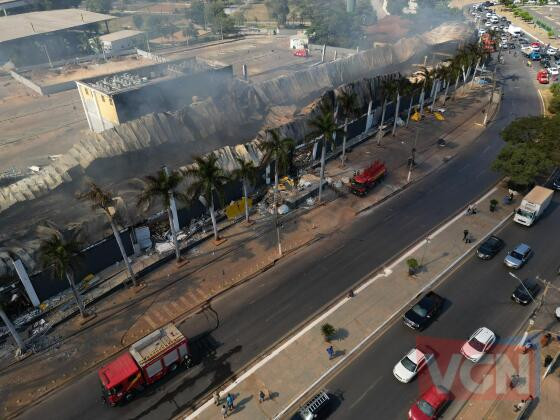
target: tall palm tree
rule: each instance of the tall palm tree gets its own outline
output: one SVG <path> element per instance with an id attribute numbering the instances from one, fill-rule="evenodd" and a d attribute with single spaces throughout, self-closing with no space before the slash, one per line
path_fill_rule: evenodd
<path id="1" fill-rule="evenodd" d="M 22 352 L 25 350 L 25 345 L 21 337 L 17 331 L 14 325 L 11 321 L 8 315 L 6 314 L 5 309 L 9 298 L 5 295 L 3 293 L 0 297 L 0 317 L 8 329 L 14 340 L 19 350 Z"/>
<path id="2" fill-rule="evenodd" d="M 232 178 L 238 180 L 242 182 L 243 192 L 245 204 L 245 214 L 246 222 L 250 223 L 249 215 L 248 196 L 248 185 L 254 186 L 256 184 L 257 178 L 258 169 L 252 161 L 243 159 L 236 156 L 236 161 L 239 167 L 232 171 Z"/>
<path id="3" fill-rule="evenodd" d="M 134 286 L 137 286 L 136 276 L 133 270 L 123 245 L 119 231 L 116 224 L 116 209 L 114 206 L 114 199 L 111 193 L 102 189 L 93 182 L 89 184 L 89 190 L 78 195 L 79 200 L 86 200 L 90 202 L 92 211 L 102 210 L 108 218 L 114 236 L 127 269 L 130 278 Z"/>
<path id="4" fill-rule="evenodd" d="M 218 158 L 213 152 L 205 157 L 199 156 L 193 156 L 193 164 L 185 171 L 185 175 L 194 178 L 187 190 L 187 195 L 191 200 L 197 197 L 202 196 L 206 202 L 206 205 L 209 210 L 212 222 L 214 233 L 214 239 L 216 242 L 220 240 L 217 225 L 215 213 L 215 205 L 214 196 L 217 195 L 221 202 L 223 199 L 223 187 L 230 179 L 218 164 Z"/>
<path id="5" fill-rule="evenodd" d="M 288 169 L 291 152 L 295 146 L 295 141 L 290 138 L 281 138 L 277 130 L 267 130 L 267 138 L 259 144 L 259 148 L 263 155 L 261 165 L 267 165 L 274 161 L 274 174 L 275 178 L 273 196 L 273 210 L 274 220 L 277 236 L 277 240 L 279 255 L 282 255 L 282 251 L 278 221 L 277 197 L 278 193 L 279 177 L 279 171 L 285 172 Z"/>
<path id="6" fill-rule="evenodd" d="M 424 107 L 425 97 L 426 92 L 432 88 L 435 75 L 435 69 L 429 69 L 424 66 L 419 66 L 419 72 L 423 79 L 422 84 L 422 88 L 420 96 L 420 115 L 422 115 Z"/>
<path id="7" fill-rule="evenodd" d="M 409 91 L 410 81 L 399 73 L 397 77 L 394 81 L 392 99 L 396 101 L 395 111 L 392 132 L 392 136 L 395 136 L 397 127 L 397 123 L 399 115 L 400 109 L 401 98 Z"/>
<path id="8" fill-rule="evenodd" d="M 171 200 L 175 197 L 183 201 L 187 200 L 186 196 L 177 191 L 177 189 L 183 180 L 182 174 L 176 170 L 169 173 L 163 168 L 154 175 L 149 175 L 144 178 L 145 183 L 143 191 L 137 196 L 137 206 L 142 207 L 146 205 L 150 205 L 155 201 L 159 202 L 167 212 L 176 256 L 176 262 L 182 261 L 175 226 L 173 220 L 173 216 L 171 208 Z"/>
<path id="9" fill-rule="evenodd" d="M 343 89 L 337 98 L 337 102 L 341 108 L 342 114 L 344 117 L 344 131 L 342 149 L 341 161 L 341 165 L 345 166 L 346 154 L 347 130 L 350 118 L 355 117 L 359 114 L 359 109 L 357 105 L 357 98 L 356 94 L 348 89 Z"/>
<path id="10" fill-rule="evenodd" d="M 320 113 L 313 118 L 309 123 L 312 131 L 308 134 L 308 138 L 313 139 L 320 138 L 322 141 L 320 176 L 318 200 L 320 204 L 322 200 L 322 190 L 324 178 L 326 155 L 326 149 L 329 145 L 334 147 L 335 136 L 340 131 L 337 126 L 333 112 L 327 104 L 323 103 L 320 107 Z"/>
<path id="11" fill-rule="evenodd" d="M 84 318 L 86 316 L 85 307 L 81 296 L 76 287 L 74 279 L 74 271 L 72 265 L 72 261 L 80 250 L 80 243 L 74 238 L 66 239 L 60 234 L 52 234 L 49 238 L 42 241 L 39 250 L 41 261 L 44 269 L 52 268 L 54 276 L 60 280 L 66 278 L 69 283 L 81 316 Z"/>

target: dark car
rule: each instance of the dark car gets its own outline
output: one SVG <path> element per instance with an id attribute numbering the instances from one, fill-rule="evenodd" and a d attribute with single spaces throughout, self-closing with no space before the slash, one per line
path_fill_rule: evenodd
<path id="1" fill-rule="evenodd" d="M 323 389 L 310 400 L 302 406 L 294 416 L 292 416 L 292 420 L 304 420 L 325 419 L 331 414 L 334 408 L 334 401 L 333 396 Z"/>
<path id="2" fill-rule="evenodd" d="M 429 291 L 426 295 L 404 314 L 403 319 L 405 325 L 413 329 L 423 330 L 432 319 L 436 317 L 436 316 L 443 306 L 444 299 L 433 291 Z"/>
<path id="3" fill-rule="evenodd" d="M 552 183 L 552 185 L 553 189 L 558 190 L 560 190 L 560 172 L 553 178 Z"/>
<path id="4" fill-rule="evenodd" d="M 504 247 L 504 241 L 496 236 L 492 235 L 485 240 L 479 247 L 477 251 L 478 258 L 485 260 L 491 259 L 494 256 Z"/>
<path id="5" fill-rule="evenodd" d="M 540 285 L 534 280 L 530 279 L 526 279 L 515 289 L 511 297 L 513 301 L 520 304 L 525 305 L 533 301 L 540 290 Z"/>

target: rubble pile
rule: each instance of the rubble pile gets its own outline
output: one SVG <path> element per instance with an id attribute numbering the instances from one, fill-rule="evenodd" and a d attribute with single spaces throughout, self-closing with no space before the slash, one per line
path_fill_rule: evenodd
<path id="1" fill-rule="evenodd" d="M 381 75 L 408 69 L 411 60 L 424 54 L 434 46 L 454 40 L 462 40 L 472 35 L 471 27 L 456 24 L 441 26 L 419 37 L 406 38 L 393 45 L 384 45 L 289 75 L 253 84 L 233 79 L 221 96 L 193 103 L 176 112 L 150 114 L 100 133 L 88 133 L 71 149 L 40 171 L 0 189 L 0 211 L 4 216 L 0 226 L 5 235 L 0 237 L 0 241 L 11 240 L 10 251 L 18 250 L 27 257 L 26 265 L 39 244 L 32 239 L 32 228 L 29 223 L 16 215 L 26 211 L 20 204 L 33 201 L 36 209 L 40 208 L 62 226 L 72 223 L 89 223 L 91 218 L 65 212 L 55 211 L 54 206 L 61 206 L 61 199 L 49 200 L 49 195 L 64 184 L 80 185 L 85 181 L 84 171 L 94 163 L 105 161 L 107 170 L 99 172 L 113 174 L 111 160 L 131 153 L 144 153 L 146 162 L 153 161 L 165 162 L 177 158 L 180 149 L 182 162 L 188 165 L 191 154 L 203 154 L 214 150 L 223 168 L 228 171 L 236 167 L 235 157 L 241 157 L 259 164 L 262 157 L 257 145 L 265 136 L 265 129 L 272 126 L 279 128 L 281 135 L 301 141 L 307 132 L 306 121 L 315 110 L 318 98 L 332 100 L 334 96 L 333 90 L 345 85 L 357 93 L 359 105 L 365 107 L 370 100 L 377 100 L 375 91 Z M 127 167 L 128 162 L 120 160 L 119 172 L 108 182 L 119 190 L 126 181 L 146 175 L 146 168 L 140 165 Z M 0 253 L 0 272 L 6 271 L 9 260 Z M 126 183 L 127 192 L 139 187 Z M 449 50 L 456 48 L 456 44 L 448 45 Z M 20 225 L 5 220 L 21 221 Z M 70 193 L 67 198 L 76 201 Z M 115 196 L 124 192 L 117 190 Z"/>

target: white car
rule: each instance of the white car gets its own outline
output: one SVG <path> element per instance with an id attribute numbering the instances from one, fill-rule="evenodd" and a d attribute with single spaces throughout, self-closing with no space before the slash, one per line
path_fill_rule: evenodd
<path id="1" fill-rule="evenodd" d="M 552 56 L 556 54 L 558 50 L 556 48 L 550 47 L 549 47 L 546 52 L 547 54 Z"/>
<path id="2" fill-rule="evenodd" d="M 495 334 L 489 329 L 485 327 L 481 327 L 476 331 L 462 347 L 461 350 L 462 355 L 469 360 L 475 363 L 479 362 L 486 353 L 488 352 L 495 342 L 496 338 Z"/>
<path id="3" fill-rule="evenodd" d="M 503 43 L 507 43 L 508 41 L 507 37 L 503 36 L 501 38 L 501 42 Z"/>
<path id="4" fill-rule="evenodd" d="M 403 383 L 408 383 L 424 368 L 433 361 L 434 355 L 430 353 L 424 352 L 416 348 L 413 348 L 408 352 L 406 356 L 399 361 L 395 366 L 393 370 L 393 374 L 397 380 Z"/>
<path id="5" fill-rule="evenodd" d="M 479 29 L 478 31 L 479 35 L 482 35 L 486 33 L 486 30 L 484 29 Z"/>
<path id="6" fill-rule="evenodd" d="M 493 24 L 489 21 L 485 22 L 485 24 L 486 27 L 491 27 L 492 25 Z"/>
<path id="7" fill-rule="evenodd" d="M 491 18 L 492 14 L 492 12 L 487 12 L 486 14 L 486 18 Z"/>
<path id="8" fill-rule="evenodd" d="M 558 67 L 549 67 L 547 70 L 550 76 L 558 76 L 559 72 Z"/>

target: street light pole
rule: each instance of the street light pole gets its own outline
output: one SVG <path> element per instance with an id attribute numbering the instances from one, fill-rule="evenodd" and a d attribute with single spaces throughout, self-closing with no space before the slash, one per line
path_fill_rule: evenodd
<path id="1" fill-rule="evenodd" d="M 409 169 L 407 177 L 407 183 L 409 183 L 411 178 L 412 170 L 415 163 L 415 155 L 417 142 L 418 136 L 419 127 L 417 124 L 416 129 L 414 145 L 414 146 L 411 150 L 411 156 L 409 159 Z"/>
<path id="2" fill-rule="evenodd" d="M 425 243 L 423 252 L 419 266 L 422 267 L 426 252 L 429 244 L 430 244 L 431 240 L 429 237 L 426 237 L 425 239 Z"/>
<path id="3" fill-rule="evenodd" d="M 485 114 L 483 122 L 483 126 L 486 126 L 487 123 L 490 106 L 491 105 L 493 101 L 493 97 L 496 85 L 496 73 L 498 65 L 500 61 L 501 53 L 502 49 L 502 45 L 500 43 L 500 47 L 498 53 L 498 57 L 497 62 L 494 68 L 493 74 L 493 78 L 492 89 L 489 101 L 485 111 Z"/>

